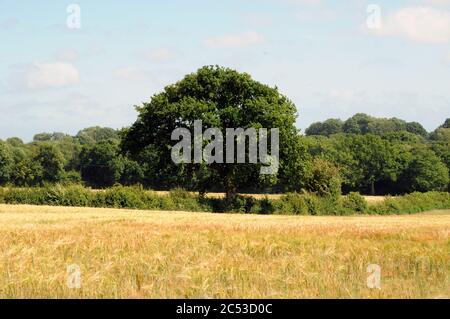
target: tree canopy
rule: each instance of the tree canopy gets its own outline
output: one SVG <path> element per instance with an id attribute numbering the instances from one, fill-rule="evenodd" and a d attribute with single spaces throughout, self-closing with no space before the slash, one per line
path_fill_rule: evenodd
<path id="1" fill-rule="evenodd" d="M 259 172 L 260 164 L 213 163 L 205 165 L 204 161 L 196 164 L 188 163 L 178 166 L 172 163 L 170 149 L 175 145 L 171 138 L 172 132 L 178 128 L 185 128 L 194 133 L 194 121 L 202 121 L 204 131 L 210 128 L 218 128 L 225 137 L 227 128 L 258 129 L 263 128 L 270 129 L 275 128 L 279 129 L 280 149 L 280 166 L 282 167 L 290 161 L 290 143 L 294 142 L 297 131 L 295 127 L 296 113 L 296 106 L 276 89 L 253 80 L 248 74 L 216 66 L 208 66 L 200 69 L 195 73 L 187 75 L 183 80 L 166 87 L 164 91 L 152 97 L 151 101 L 137 108 L 139 115 L 138 119 L 124 134 L 122 145 L 123 150 L 138 161 L 143 161 L 148 165 L 149 161 L 141 154 L 151 148 L 154 154 L 151 171 L 159 170 L 176 176 L 188 174 L 198 180 L 197 189 L 203 190 L 213 183 L 219 184 L 231 198 L 239 188 L 244 188 L 258 182 L 272 184 L 276 182 L 276 177 L 262 181 Z M 224 156 L 227 157 L 228 148 L 224 147 Z M 249 155 L 247 146 L 246 155 Z"/>

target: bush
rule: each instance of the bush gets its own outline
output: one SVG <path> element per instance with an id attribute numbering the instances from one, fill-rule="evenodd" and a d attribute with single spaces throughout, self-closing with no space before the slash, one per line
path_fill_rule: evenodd
<path id="1" fill-rule="evenodd" d="M 332 197 L 338 199 L 341 194 L 341 186 L 342 182 L 339 171 L 334 165 L 326 160 L 319 158 L 315 158 L 313 162 L 313 166 L 312 175 L 308 180 L 306 184 L 307 190 L 314 193 L 319 196 L 328 197 Z"/>
<path id="2" fill-rule="evenodd" d="M 264 199 L 250 201 L 254 205 L 249 205 L 248 210 L 247 212 L 253 214 L 271 214 L 275 213 L 276 209 L 274 205 L 274 201 L 269 200 L 266 196 Z"/>
<path id="3" fill-rule="evenodd" d="M 199 196 L 194 195 L 183 189 L 178 188 L 169 192 L 169 201 L 166 201 L 166 203 L 171 202 L 169 207 L 165 209 L 169 210 L 173 210 L 196 211 L 205 211 L 205 207 L 201 203 Z"/>
<path id="4" fill-rule="evenodd" d="M 142 187 L 130 187 L 116 186 L 109 189 L 102 191 L 97 191 L 95 201 L 97 207 L 129 208 L 136 209 L 145 209 L 146 207 L 144 200 L 146 196 Z"/>
<path id="5" fill-rule="evenodd" d="M 65 185 L 81 184 L 82 182 L 81 174 L 79 172 L 75 171 L 67 171 L 69 172 L 64 171 L 61 176 L 61 183 Z"/>
<path id="6" fill-rule="evenodd" d="M 281 214 L 307 215 L 309 213 L 309 209 L 304 197 L 303 196 L 296 193 L 291 193 L 282 197 L 280 206 L 278 206 L 278 212 Z"/>
<path id="7" fill-rule="evenodd" d="M 2 188 L 0 188 L 0 204 L 4 204 L 5 202 L 5 197 L 4 199 L 5 195 L 5 190 Z"/>
<path id="8" fill-rule="evenodd" d="M 362 196 L 358 193 L 352 192 L 343 198 L 342 203 L 342 205 L 345 211 L 362 213 L 367 212 L 368 208 L 367 202 L 363 196 Z"/>
<path id="9" fill-rule="evenodd" d="M 427 193 L 414 193 L 398 197 L 388 197 L 383 203 L 369 207 L 369 212 L 376 214 L 411 214 L 438 209 L 450 209 L 450 193 L 442 192 L 429 192 Z"/>

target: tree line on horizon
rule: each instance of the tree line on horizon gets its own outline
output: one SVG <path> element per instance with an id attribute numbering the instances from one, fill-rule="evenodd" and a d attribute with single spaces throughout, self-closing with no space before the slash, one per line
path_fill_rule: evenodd
<path id="1" fill-rule="evenodd" d="M 450 148 L 450 119 L 430 134 L 418 123 L 408 123 L 399 119 L 388 119 L 371 117 L 365 114 L 357 114 L 346 121 L 331 119 L 313 124 L 305 131 L 305 135 L 299 135 L 299 144 L 304 153 L 300 163 L 301 171 L 310 170 L 307 174 L 324 175 L 315 177 L 313 181 L 299 181 L 299 185 L 276 185 L 268 191 L 316 191 L 325 184 L 338 183 L 344 193 L 355 191 L 365 194 L 400 194 L 418 191 L 449 190 Z M 94 188 L 106 188 L 117 184 L 128 185 L 141 184 L 148 188 L 157 189 L 169 189 L 179 187 L 194 190 L 192 185 L 181 184 L 176 176 L 169 176 L 163 182 L 164 173 L 158 174 L 158 179 L 153 179 L 155 169 L 124 156 L 121 151 L 121 137 L 120 130 L 101 127 L 92 127 L 80 131 L 74 136 L 62 133 L 40 133 L 35 135 L 32 142 L 24 143 L 20 138 L 12 137 L 0 142 L 0 186 L 30 187 L 42 185 L 46 183 L 81 183 Z M 242 191 L 255 192 L 267 191 L 267 188 L 260 188 L 256 186 Z M 219 188 L 213 188 L 214 191 L 223 191 Z M 324 188 L 333 188 L 329 184 Z"/>
<path id="2" fill-rule="evenodd" d="M 365 114 L 357 114 L 346 120 L 332 119 L 312 124 L 302 135 L 295 125 L 298 110 L 291 101 L 273 88 L 255 81 L 247 74 L 216 66 L 206 66 L 153 96 L 149 102 L 137 107 L 138 117 L 134 124 L 121 130 L 93 127 L 82 130 L 73 136 L 62 133 L 42 133 L 35 135 L 32 142 L 26 144 L 16 136 L 0 142 L 0 186 L 32 187 L 52 183 L 76 183 L 95 188 L 106 188 L 119 184 L 127 186 L 140 184 L 147 188 L 158 190 L 178 188 L 200 192 L 223 191 L 232 199 L 238 192 L 265 193 L 312 192 L 321 196 L 333 196 L 351 192 L 378 195 L 434 191 L 449 191 L 450 147 L 450 118 L 434 131 L 429 134 L 421 124 L 397 119 L 376 118 Z M 259 175 L 261 164 L 201 164 L 184 163 L 176 166 L 171 160 L 170 148 L 176 143 L 170 139 L 174 128 L 183 127 L 192 130 L 195 120 L 201 120 L 205 129 L 215 127 L 224 132 L 226 128 L 280 128 L 280 168 L 277 175 Z"/>

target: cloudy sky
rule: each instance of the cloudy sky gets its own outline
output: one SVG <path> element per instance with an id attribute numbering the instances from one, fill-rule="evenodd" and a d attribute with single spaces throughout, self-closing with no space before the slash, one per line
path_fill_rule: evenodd
<path id="1" fill-rule="evenodd" d="M 35 133 L 60 131 L 72 134 L 85 127 L 99 125 L 120 128 L 129 125 L 137 118 L 133 106 L 142 103 L 171 83 L 205 65 L 217 64 L 248 72 L 258 81 L 276 86 L 295 102 L 299 110 L 298 126 L 303 129 L 313 122 L 331 117 L 347 118 L 357 112 L 386 117 L 398 117 L 411 121 L 419 121 L 430 131 L 450 116 L 450 0 L 367 1 L 361 0 L 225 0 L 109 1 L 103 0 L 70 2 L 66 1 L 50 1 L 0 0 L 0 138 L 17 136 L 29 141 Z"/>

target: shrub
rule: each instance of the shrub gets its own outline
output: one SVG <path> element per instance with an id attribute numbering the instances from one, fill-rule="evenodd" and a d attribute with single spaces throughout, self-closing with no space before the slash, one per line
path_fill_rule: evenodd
<path id="1" fill-rule="evenodd" d="M 61 176 L 61 183 L 65 185 L 81 184 L 82 182 L 81 174 L 79 172 L 75 171 L 67 171 L 69 172 L 64 171 Z"/>
<path id="2" fill-rule="evenodd" d="M 305 194 L 304 197 L 305 202 L 308 209 L 308 213 L 311 215 L 321 215 L 321 207 L 320 202 L 318 197 L 312 194 Z"/>
<path id="3" fill-rule="evenodd" d="M 308 180 L 306 184 L 307 190 L 314 193 L 319 196 L 332 197 L 338 199 L 341 194 L 341 186 L 342 182 L 339 171 L 333 164 L 321 158 L 315 158 L 313 162 L 312 176 Z"/>
<path id="4" fill-rule="evenodd" d="M 178 188 L 173 190 L 169 192 L 169 199 L 172 201 L 171 206 L 176 208 L 172 210 L 198 211 L 204 211 L 205 209 L 201 203 L 199 196 L 194 195 L 183 189 Z M 166 208 L 169 209 L 171 208 Z"/>
<path id="5" fill-rule="evenodd" d="M 246 212 L 253 214 L 273 214 L 276 210 L 276 208 L 273 201 L 272 201 L 266 197 L 264 199 L 258 200 L 254 200 L 253 199 L 251 207 L 249 204 L 248 211 Z"/>
<path id="6" fill-rule="evenodd" d="M 442 192 L 429 192 L 427 193 L 414 193 L 397 197 L 388 197 L 383 203 L 376 205 L 369 206 L 369 212 L 376 214 L 410 214 L 422 212 L 437 209 L 450 209 L 450 193 Z"/>
<path id="7" fill-rule="evenodd" d="M 307 215 L 309 211 L 309 208 L 305 200 L 304 196 L 296 193 L 291 193 L 282 197 L 280 206 L 278 206 L 278 212 L 282 214 Z"/>
<path id="8" fill-rule="evenodd" d="M 4 204 L 5 202 L 5 197 L 4 199 L 5 195 L 5 190 L 2 188 L 0 188 L 0 204 Z"/>
<path id="9" fill-rule="evenodd" d="M 103 206 L 117 208 L 123 208 L 142 209 L 146 208 L 144 201 L 145 196 L 143 188 L 138 186 L 132 187 L 115 186 L 111 188 L 104 191 L 100 191 L 96 193 L 97 204 L 101 207 Z"/>
<path id="10" fill-rule="evenodd" d="M 367 202 L 363 196 L 362 196 L 358 193 L 352 192 L 343 198 L 342 203 L 342 205 L 345 211 L 362 213 L 367 212 L 368 207 Z"/>

